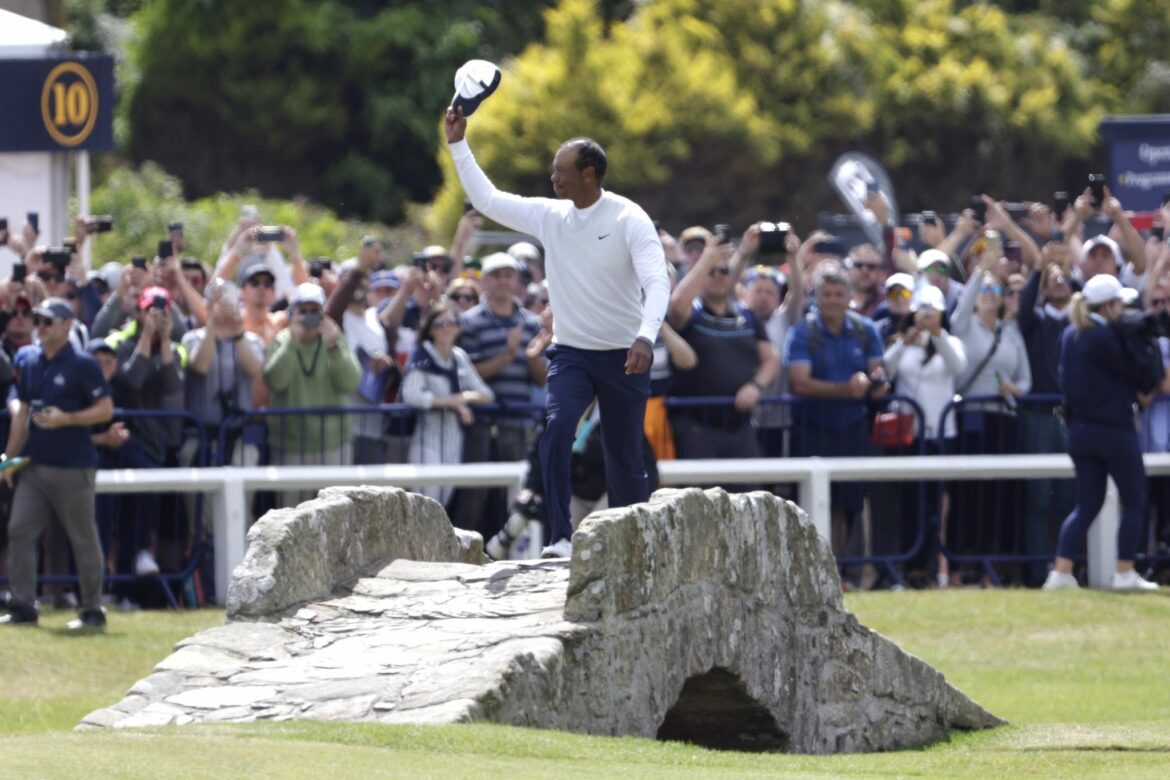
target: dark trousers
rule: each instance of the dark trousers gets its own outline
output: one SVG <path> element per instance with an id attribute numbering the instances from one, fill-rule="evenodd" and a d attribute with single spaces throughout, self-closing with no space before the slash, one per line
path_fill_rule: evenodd
<path id="1" fill-rule="evenodd" d="M 643 423 L 650 386 L 649 373 L 626 375 L 624 367 L 628 350 L 593 351 L 558 345 L 548 351 L 550 363 L 547 381 L 548 398 L 546 426 L 540 442 L 540 457 L 544 470 L 545 499 L 549 524 L 549 543 L 571 538 L 570 507 L 570 464 L 573 444 L 580 418 L 595 396 L 599 404 L 606 475 L 606 490 L 610 507 L 622 507 L 649 499 L 649 485 L 643 461 Z"/>
<path id="2" fill-rule="evenodd" d="M 1122 507 L 1118 535 L 1118 559 L 1133 561 L 1139 544 L 1146 499 L 1146 477 L 1137 431 L 1133 428 L 1115 428 L 1074 421 L 1068 425 L 1068 447 L 1076 472 L 1076 506 L 1061 527 L 1057 551 L 1058 557 L 1075 558 L 1084 548 L 1087 530 L 1100 511 L 1104 502 L 1108 477 L 1112 477 L 1117 487 Z"/>

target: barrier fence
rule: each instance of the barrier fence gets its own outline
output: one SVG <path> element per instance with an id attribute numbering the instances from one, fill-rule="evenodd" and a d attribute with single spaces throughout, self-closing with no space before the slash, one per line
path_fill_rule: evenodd
<path id="1" fill-rule="evenodd" d="M 1061 422 L 1051 413 L 1059 398 L 1029 395 L 1010 407 L 997 397 L 954 399 L 933 426 L 915 400 L 896 396 L 861 406 L 861 414 L 846 425 L 828 425 L 837 415 L 833 406 L 856 413 L 858 402 L 827 402 L 816 415 L 801 398 L 763 398 L 753 420 L 729 415 L 732 398 L 671 398 L 666 405 L 672 422 L 685 418 L 688 439 L 679 459 L 658 464 L 663 485 L 722 484 L 761 487 L 797 498 L 827 537 L 832 506 L 867 496 L 871 534 L 869 548 L 846 547 L 838 562 L 844 567 L 873 563 L 885 581 L 902 585 L 905 571 L 928 563 L 938 550 L 955 566 L 1000 585 L 1005 580 L 1032 585 L 1051 559 L 1059 523 L 1071 507 L 1071 463 L 1064 451 Z M 128 425 L 134 445 L 104 454 L 98 481 L 100 526 L 114 565 L 107 581 L 113 586 L 138 580 L 123 552 L 145 539 L 166 540 L 172 553 L 160 559 L 160 581 L 169 604 L 176 605 L 175 589 L 189 588 L 209 537 L 215 543 L 216 598 L 222 601 L 230 565 L 242 558 L 243 528 L 280 498 L 266 497 L 267 490 L 301 494 L 326 485 L 361 482 L 427 489 L 462 487 L 519 487 L 527 465 L 516 461 L 457 465 L 464 428 L 451 425 L 446 412 L 419 412 L 401 403 L 368 407 L 279 409 L 233 414 L 210 426 L 183 412 L 118 410 L 116 419 Z M 533 424 L 543 409 L 535 405 L 489 406 L 476 408 L 478 425 Z M 1170 399 L 1161 399 L 1145 414 L 1149 446 L 1165 446 L 1170 430 Z M 1152 506 L 1164 507 L 1169 472 L 1160 456 L 1148 457 Z M 1142 560 L 1161 564 L 1170 559 L 1155 546 L 1165 530 L 1151 523 Z M 705 456 L 750 435 L 755 458 Z M 873 421 L 878 414 L 903 416 L 913 422 L 893 424 L 895 439 L 879 439 Z M 425 440 L 430 439 L 432 462 L 408 462 Z M 42 583 L 67 582 L 58 562 Z M 210 493 L 214 523 L 204 523 L 204 493 Z M 381 431 L 381 448 L 357 447 L 361 439 L 378 440 L 370 431 Z M 741 427 L 720 427 L 731 418 Z M 250 506 L 244 497 L 259 492 Z"/>

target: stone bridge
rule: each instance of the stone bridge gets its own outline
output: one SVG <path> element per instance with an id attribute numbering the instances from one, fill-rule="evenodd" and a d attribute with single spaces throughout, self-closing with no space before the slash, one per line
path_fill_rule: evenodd
<path id="1" fill-rule="evenodd" d="M 827 546 L 797 506 L 765 493 L 729 494 L 720 489 L 661 490 L 646 504 L 595 513 L 574 534 L 572 560 L 484 563 L 479 536 L 453 531 L 437 502 L 395 488 L 331 488 L 296 508 L 270 512 L 250 530 L 247 557 L 232 577 L 227 624 L 185 640 L 119 703 L 86 716 L 81 727 L 116 727 L 294 718 L 409 723 L 491 722 L 599 734 L 683 740 L 714 748 L 822 753 L 887 750 L 922 745 L 957 730 L 981 729 L 1001 724 L 927 665 L 861 624 L 843 606 L 835 562 Z"/>

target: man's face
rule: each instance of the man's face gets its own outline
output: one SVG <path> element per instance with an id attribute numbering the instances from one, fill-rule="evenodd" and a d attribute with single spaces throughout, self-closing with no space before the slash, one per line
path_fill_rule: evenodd
<path id="1" fill-rule="evenodd" d="M 702 254 L 706 244 L 702 239 L 692 239 L 684 244 L 682 248 L 685 266 L 685 270 L 688 270 L 694 266 Z"/>
<path id="2" fill-rule="evenodd" d="M 1118 270 L 1115 257 L 1110 249 L 1102 244 L 1093 247 L 1084 259 L 1081 266 L 1083 277 L 1087 280 L 1098 274 L 1116 275 Z"/>
<path id="3" fill-rule="evenodd" d="M 585 191 L 585 184 L 583 174 L 577 167 L 578 149 L 563 147 L 555 154 L 551 179 L 555 197 L 575 200 L 581 197 Z"/>
<path id="4" fill-rule="evenodd" d="M 749 307 L 756 316 L 762 319 L 768 319 L 778 307 L 780 302 L 780 291 L 776 284 L 771 280 L 765 277 L 759 277 L 751 282 L 748 288 L 747 295 Z"/>
<path id="5" fill-rule="evenodd" d="M 185 268 L 181 270 L 188 283 L 198 292 L 202 292 L 206 285 L 206 280 L 202 271 L 197 269 Z"/>
<path id="6" fill-rule="evenodd" d="M 703 286 L 703 297 L 707 299 L 722 300 L 728 296 L 733 284 L 729 266 L 725 263 L 717 263 L 708 270 L 708 274 Z"/>
<path id="7" fill-rule="evenodd" d="M 377 265 L 381 263 L 383 258 L 382 253 L 382 246 L 378 243 L 372 243 L 367 245 L 363 245 L 359 251 L 359 258 L 363 263 L 368 262 Z"/>
<path id="8" fill-rule="evenodd" d="M 816 291 L 817 303 L 823 319 L 836 321 L 844 317 L 849 301 L 849 291 L 846 285 L 834 282 L 820 283 Z"/>
<path id="9" fill-rule="evenodd" d="M 117 371 L 117 361 L 116 357 L 113 353 L 103 349 L 98 351 L 94 355 L 95 359 L 98 364 L 104 378 L 108 383 L 112 380 Z"/>
<path id="10" fill-rule="evenodd" d="M 884 281 L 880 259 L 873 252 L 865 251 L 859 251 L 851 259 L 851 267 L 850 272 L 851 280 L 854 290 L 867 295 L 871 293 Z"/>
<path id="11" fill-rule="evenodd" d="M 45 347 L 54 348 L 64 343 L 68 336 L 71 319 L 50 318 L 37 314 L 32 314 L 32 322 L 38 339 Z"/>
<path id="12" fill-rule="evenodd" d="M 294 315 L 300 323 L 304 329 L 306 336 L 315 336 L 319 329 L 321 324 L 323 315 L 322 309 L 317 303 L 302 303 L 297 305 Z"/>
<path id="13" fill-rule="evenodd" d="M 1048 267 L 1046 274 L 1044 290 L 1043 291 L 1045 299 L 1052 304 L 1060 306 L 1068 302 L 1071 298 L 1072 291 L 1067 277 L 1060 266 L 1053 265 Z"/>
<path id="14" fill-rule="evenodd" d="M 517 272 L 510 268 L 501 268 L 481 277 L 481 285 L 490 300 L 501 302 L 510 300 L 514 297 L 518 278 Z"/>
<path id="15" fill-rule="evenodd" d="M 22 343 L 26 342 L 31 338 L 32 330 L 31 310 L 23 304 L 18 304 L 14 309 L 5 331 L 5 335 L 13 342 Z"/>
<path id="16" fill-rule="evenodd" d="M 934 263 L 925 270 L 926 277 L 930 285 L 937 287 L 945 293 L 949 286 L 950 277 L 947 265 L 942 263 Z"/>
<path id="17" fill-rule="evenodd" d="M 258 273 L 246 280 L 242 289 L 241 297 L 247 306 L 257 308 L 262 307 L 266 309 L 271 306 L 275 298 L 274 277 L 266 273 Z"/>

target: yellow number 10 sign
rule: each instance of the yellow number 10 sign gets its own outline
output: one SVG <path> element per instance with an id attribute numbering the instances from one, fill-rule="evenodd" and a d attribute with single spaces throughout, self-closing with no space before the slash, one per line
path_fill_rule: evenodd
<path id="1" fill-rule="evenodd" d="M 60 64 L 49 73 L 43 85 L 41 99 L 41 113 L 47 132 L 59 145 L 71 147 L 83 143 L 92 131 L 97 120 L 99 103 L 98 91 L 94 78 L 88 69 L 78 62 L 68 61 Z"/>

